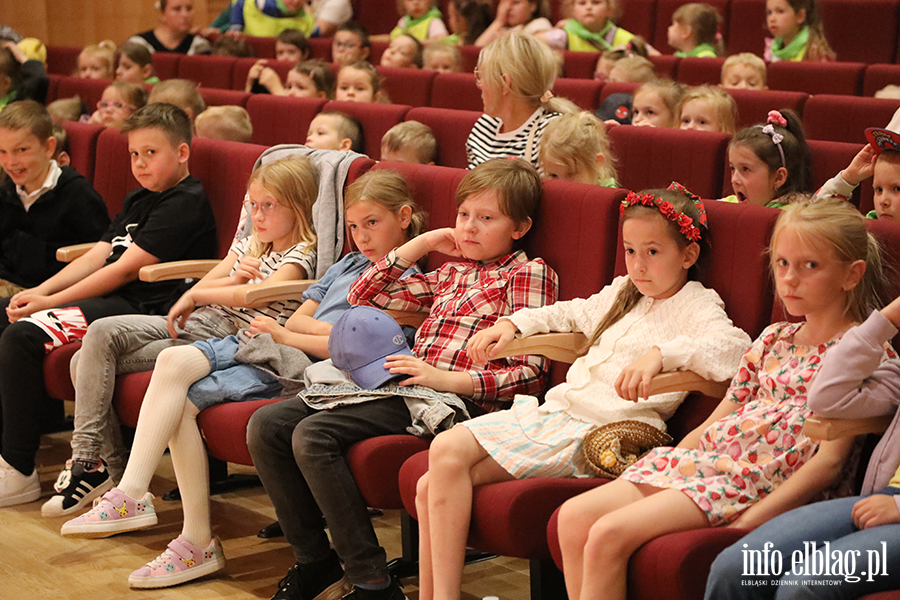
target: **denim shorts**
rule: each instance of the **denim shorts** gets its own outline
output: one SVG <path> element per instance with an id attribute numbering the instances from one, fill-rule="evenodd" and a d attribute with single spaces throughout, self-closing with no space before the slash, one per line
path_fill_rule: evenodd
<path id="1" fill-rule="evenodd" d="M 200 348 L 211 364 L 210 374 L 191 385 L 188 391 L 188 399 L 201 411 L 209 407 L 228 402 L 238 402 L 279 397 L 283 389 L 281 385 L 271 373 L 253 366 L 237 362 L 234 357 L 239 347 L 238 337 L 232 335 L 221 339 L 217 338 L 195 342 L 191 345 Z"/>

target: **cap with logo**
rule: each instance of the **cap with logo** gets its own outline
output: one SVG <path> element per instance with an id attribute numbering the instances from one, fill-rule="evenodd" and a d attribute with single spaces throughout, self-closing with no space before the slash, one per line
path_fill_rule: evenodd
<path id="1" fill-rule="evenodd" d="M 332 327 L 328 343 L 329 352 L 334 366 L 348 373 L 353 382 L 365 389 L 375 389 L 388 381 L 401 375 L 390 373 L 384 366 L 384 359 L 388 356 L 400 354 L 415 356 L 410 349 L 405 336 L 399 324 L 384 312 L 376 308 L 365 306 L 354 306 L 345 312 Z"/>

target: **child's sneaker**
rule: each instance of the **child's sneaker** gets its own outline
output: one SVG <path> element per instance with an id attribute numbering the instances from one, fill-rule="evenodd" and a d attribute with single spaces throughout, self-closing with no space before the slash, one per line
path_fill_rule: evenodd
<path id="1" fill-rule="evenodd" d="M 120 533 L 151 527 L 157 523 L 157 516 L 152 501 L 153 495 L 148 492 L 141 499 L 136 501 L 126 495 L 117 488 L 112 489 L 94 502 L 94 507 L 83 515 L 67 521 L 61 528 L 61 534 L 66 537 L 89 538 L 99 538 L 106 537 Z"/>
<path id="2" fill-rule="evenodd" d="M 0 455 L 0 507 L 4 507 L 36 501 L 40 496 L 40 482 L 36 470 L 26 476 L 10 465 Z"/>
<path id="3" fill-rule="evenodd" d="M 113 484 L 105 464 L 101 460 L 96 468 L 88 470 L 80 463 L 69 459 L 66 463 L 65 469 L 60 473 L 54 486 L 57 493 L 43 504 L 41 512 L 44 517 L 57 517 L 69 515 L 82 509 L 95 499 L 105 493 L 112 488 Z"/>
<path id="4" fill-rule="evenodd" d="M 166 550 L 154 560 L 131 574 L 129 578 L 129 585 L 134 588 L 158 588 L 176 585 L 195 579 L 222 569 L 225 565 L 225 557 L 220 541 L 215 536 L 205 550 L 191 544 L 183 535 L 179 535 L 176 539 L 170 542 Z"/>
<path id="5" fill-rule="evenodd" d="M 397 581 L 392 578 L 388 587 L 376 590 L 361 588 L 357 586 L 353 586 L 352 590 L 347 594 L 343 596 L 343 600 L 408 600 Z"/>

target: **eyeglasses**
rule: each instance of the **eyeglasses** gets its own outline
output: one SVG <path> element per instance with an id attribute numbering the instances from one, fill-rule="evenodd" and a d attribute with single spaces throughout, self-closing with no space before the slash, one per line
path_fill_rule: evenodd
<path id="1" fill-rule="evenodd" d="M 252 214 L 259 211 L 265 216 L 268 216 L 272 214 L 278 205 L 275 203 L 270 201 L 268 202 L 258 203 L 251 200 L 248 200 L 243 203 L 245 208 L 248 213 Z"/>
<path id="2" fill-rule="evenodd" d="M 132 104 L 128 104 L 117 101 L 115 102 L 109 102 L 101 101 L 96 104 L 97 109 L 103 109 L 107 110 L 112 109 L 120 110 L 124 108 L 134 109 L 135 108 Z"/>
<path id="3" fill-rule="evenodd" d="M 481 74 L 478 68 L 476 67 L 473 72 L 475 77 L 476 82 L 480 82 L 481 80 Z"/>
<path id="4" fill-rule="evenodd" d="M 336 49 L 341 50 L 352 50 L 360 47 L 360 44 L 355 42 L 350 42 L 334 41 L 332 46 Z"/>

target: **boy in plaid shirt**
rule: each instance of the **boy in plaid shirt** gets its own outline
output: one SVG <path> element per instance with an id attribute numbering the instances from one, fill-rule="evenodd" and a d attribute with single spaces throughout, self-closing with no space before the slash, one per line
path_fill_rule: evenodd
<path id="1" fill-rule="evenodd" d="M 428 316 L 417 333 L 414 356 L 388 356 L 385 365 L 393 373 L 409 376 L 400 385 L 420 385 L 461 396 L 475 415 L 507 406 L 515 394 L 538 394 L 546 380 L 548 364 L 544 358 L 524 357 L 496 360 L 479 369 L 465 353 L 465 344 L 472 335 L 521 308 L 538 307 L 557 301 L 558 276 L 540 259 L 530 260 L 516 245 L 530 229 L 541 198 L 541 180 L 536 170 L 525 161 L 498 159 L 486 162 L 467 174 L 457 190 L 457 227 L 431 231 L 412 239 L 369 268 L 350 289 L 349 302 L 390 309 L 428 312 Z M 384 550 L 378 543 L 363 500 L 343 457 L 348 447 L 374 436 L 405 433 L 412 422 L 408 408 L 401 397 L 392 397 L 320 411 L 311 408 L 301 399 L 292 399 L 257 410 L 248 426 L 248 444 L 255 464 L 297 560 L 273 598 L 312 600 L 325 590 L 336 592 L 345 580 L 354 586 L 348 598 L 403 600 L 404 595 L 388 575 Z M 460 258 L 431 273 L 400 278 L 407 268 L 431 250 Z M 321 517 L 328 522 L 335 551 L 331 551 Z"/>

